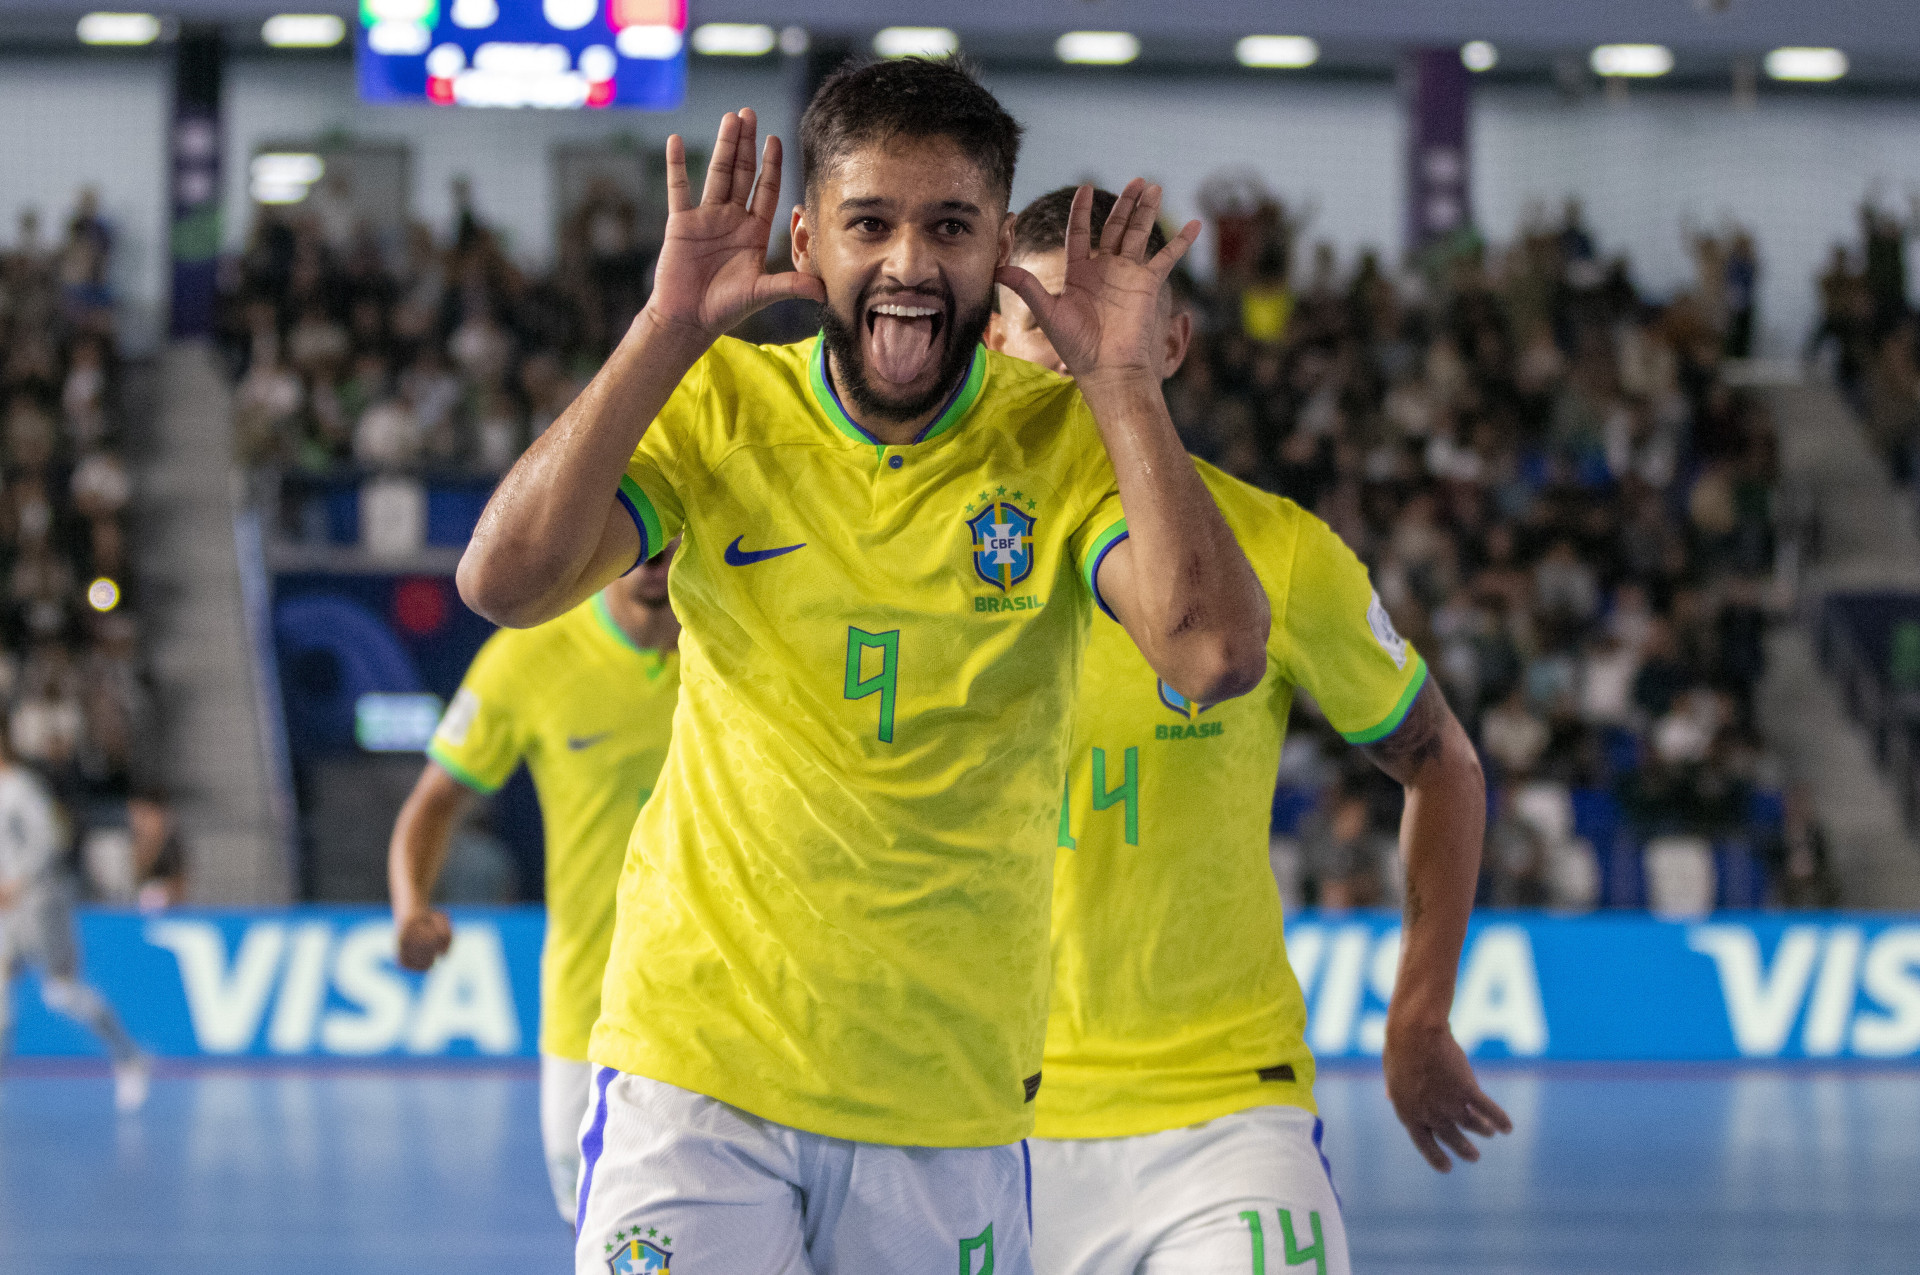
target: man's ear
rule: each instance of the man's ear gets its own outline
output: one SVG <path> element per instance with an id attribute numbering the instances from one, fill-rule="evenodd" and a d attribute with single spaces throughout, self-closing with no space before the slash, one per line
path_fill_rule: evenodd
<path id="1" fill-rule="evenodd" d="M 806 220 L 804 204 L 796 204 L 792 211 L 790 225 L 790 243 L 794 268 L 801 273 L 817 274 L 813 267 L 810 248 L 810 229 Z"/>
<path id="2" fill-rule="evenodd" d="M 996 268 L 1007 266 L 1011 261 L 1014 244 L 1014 231 L 1017 215 L 1009 211 L 1004 217 L 999 232 L 999 242 Z"/>
<path id="3" fill-rule="evenodd" d="M 1174 312 L 1169 318 L 1162 355 L 1161 379 L 1168 379 L 1175 375 L 1183 363 L 1191 344 L 1193 329 L 1191 311 L 1176 301 Z"/>
<path id="4" fill-rule="evenodd" d="M 987 328 L 983 338 L 983 343 L 989 350 L 1004 353 L 1007 336 L 1004 318 L 997 308 L 989 316 Z"/>

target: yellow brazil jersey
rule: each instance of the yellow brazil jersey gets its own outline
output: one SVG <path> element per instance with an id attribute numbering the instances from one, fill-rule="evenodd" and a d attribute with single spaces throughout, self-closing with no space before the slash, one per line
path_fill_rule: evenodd
<path id="1" fill-rule="evenodd" d="M 1283 946 L 1281 905 L 1268 857 L 1272 794 L 1294 687 L 1306 687 L 1347 740 L 1368 744 L 1397 728 L 1426 678 L 1423 662 L 1395 633 L 1359 561 L 1325 524 L 1290 501 L 1256 490 L 1202 463 L 1200 473 L 1270 596 L 1272 618 L 1266 676 L 1253 693 L 1215 705 L 1193 706 L 1159 680 L 1118 624 L 1098 619 L 1089 640 L 1065 802 L 1060 812 L 1053 937 L 1055 976 L 1036 1133 L 1051 1138 L 1122 1137 L 1196 1123 L 1256 1105 L 1289 1104 L 1312 1109 L 1313 1060 L 1304 1041 L 1305 1006 Z"/>
<path id="2" fill-rule="evenodd" d="M 430 744 L 429 755 L 464 784 L 486 794 L 498 789 L 524 759 L 538 791 L 545 833 L 547 927 L 542 957 L 540 1050 L 559 1057 L 585 1059 L 591 1028 L 599 1013 L 601 984 L 614 927 L 614 892 L 629 835 L 666 756 L 680 677 L 678 655 L 637 648 L 613 620 L 601 594 L 532 630 L 499 630 L 482 646 Z"/>
<path id="3" fill-rule="evenodd" d="M 590 1056 L 597 1062 L 703 1093 L 791 1127 L 854 1140 L 933 1146 L 1001 1145 L 1026 1135 L 1045 1032 L 1050 888 L 1060 784 L 1070 742 L 1070 714 L 1100 558 L 1126 533 L 1109 463 L 1090 413 L 1070 380 L 980 348 L 951 400 L 914 444 L 883 446 L 851 422 L 827 380 L 818 339 L 773 348 L 722 340 L 691 371 L 643 438 L 620 488 L 649 553 L 680 532 L 670 589 L 682 623 L 683 687 L 672 750 L 636 832 L 620 882 L 616 936 Z"/>

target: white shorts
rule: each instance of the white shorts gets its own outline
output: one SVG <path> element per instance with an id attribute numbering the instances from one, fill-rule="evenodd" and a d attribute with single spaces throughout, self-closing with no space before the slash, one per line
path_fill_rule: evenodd
<path id="1" fill-rule="evenodd" d="M 1039 1275 L 1350 1275 L 1349 1257 L 1340 1208 L 1320 1147 L 1321 1124 L 1313 1114 L 1295 1107 L 1265 1105 L 1197 1125 L 1120 1139 L 1030 1140 L 1034 1174 L 1034 1267 Z"/>
<path id="2" fill-rule="evenodd" d="M 593 1090 L 593 1065 L 589 1062 L 542 1054 L 540 1058 L 540 1121 L 545 1162 L 557 1210 L 569 1227 L 576 1221 L 581 1138 Z"/>
<path id="3" fill-rule="evenodd" d="M 8 979 L 19 964 L 34 965 L 49 980 L 72 980 L 78 977 L 79 953 L 71 890 L 56 884 L 34 888 L 4 911 L 0 911 L 0 987 Z"/>
<path id="4" fill-rule="evenodd" d="M 582 1167 L 575 1256 L 575 1275 L 619 1275 L 671 1269 L 675 1275 L 949 1275 L 1030 1275 L 1031 1179 L 1025 1143 L 983 1148 L 918 1148 L 856 1142 L 795 1130 L 685 1089 L 606 1068 L 595 1069 L 593 1109 L 582 1136 Z"/>

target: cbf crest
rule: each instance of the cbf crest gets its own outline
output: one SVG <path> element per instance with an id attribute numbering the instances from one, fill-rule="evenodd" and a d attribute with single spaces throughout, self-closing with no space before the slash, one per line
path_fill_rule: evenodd
<path id="1" fill-rule="evenodd" d="M 640 1275 L 644 1272 L 669 1272 L 672 1253 L 667 1246 L 671 1244 L 670 1238 L 660 1236 L 656 1228 L 647 1228 L 644 1237 L 640 1227 L 635 1227 L 631 1232 L 623 1231 L 616 1234 L 616 1243 L 608 1245 L 607 1265 L 612 1275 Z"/>
<path id="2" fill-rule="evenodd" d="M 981 579 L 1003 590 L 1009 590 L 1027 578 L 1033 570 L 1035 559 L 1034 531 L 1037 523 L 1035 512 L 1037 502 L 1022 492 L 1000 487 L 991 493 L 982 492 L 976 502 L 968 504 L 966 524 L 971 534 L 972 559 L 977 573 Z"/>
<path id="3" fill-rule="evenodd" d="M 1162 679 L 1158 681 L 1159 697 L 1163 705 L 1190 721 L 1210 709 L 1214 705 L 1196 703 L 1189 700 Z"/>

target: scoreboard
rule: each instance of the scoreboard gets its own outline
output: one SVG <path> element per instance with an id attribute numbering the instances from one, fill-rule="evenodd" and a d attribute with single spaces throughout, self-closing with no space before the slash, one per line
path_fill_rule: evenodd
<path id="1" fill-rule="evenodd" d="M 677 109 L 684 97 L 686 73 L 686 0 L 361 0 L 355 47 L 360 98 L 370 102 L 482 107 Z"/>

